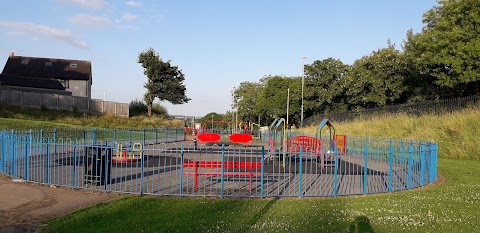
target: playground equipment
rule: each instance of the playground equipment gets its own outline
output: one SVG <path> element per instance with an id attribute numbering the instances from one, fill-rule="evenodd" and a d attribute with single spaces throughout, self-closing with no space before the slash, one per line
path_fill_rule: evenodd
<path id="1" fill-rule="evenodd" d="M 275 119 L 269 127 L 268 136 L 268 155 L 272 159 L 280 154 L 283 161 L 283 166 L 285 166 L 285 162 L 289 156 L 299 156 L 301 151 L 303 154 L 302 159 L 313 159 L 319 161 L 322 169 L 329 165 L 333 167 L 335 153 L 346 154 L 346 150 L 347 140 L 346 135 L 337 135 L 332 123 L 329 119 L 324 119 L 317 128 L 315 136 L 316 137 L 304 135 L 297 135 L 289 134 L 286 129 L 285 121 L 282 117 L 281 119 Z M 326 125 L 329 129 L 329 136 L 326 141 L 322 140 L 322 131 Z M 283 123 L 284 127 L 281 133 L 277 130 Z M 279 140 L 281 145 L 277 147 Z"/>
<path id="2" fill-rule="evenodd" d="M 117 151 L 116 156 L 112 156 L 112 161 L 115 163 L 123 163 L 134 162 L 142 159 L 143 154 L 142 149 L 142 144 L 140 143 L 134 143 L 131 148 L 124 148 L 122 144 L 119 143 L 117 147 Z"/>
<path id="3" fill-rule="evenodd" d="M 249 133 L 247 129 L 248 125 L 246 122 L 241 122 L 240 124 L 239 122 L 240 129 L 242 125 L 244 126 L 243 133 L 235 133 L 231 134 L 229 138 L 231 142 L 238 143 L 248 143 L 252 141 L 253 139 L 252 135 Z"/>
<path id="4" fill-rule="evenodd" d="M 202 133 L 198 134 L 197 138 L 198 138 L 199 141 L 206 143 L 210 142 L 217 143 L 221 140 L 222 136 L 218 133 L 213 132 L 213 123 L 218 123 L 229 124 L 233 122 L 225 121 L 213 121 L 213 120 L 204 123 Z M 248 128 L 248 124 L 244 122 L 240 122 L 242 123 L 239 123 L 240 128 L 241 128 L 243 124 L 243 132 L 237 133 L 232 133 L 229 137 L 230 141 L 234 143 L 246 143 L 244 144 L 251 142 L 253 139 L 252 135 L 249 133 Z M 207 123 L 212 123 L 212 128 L 211 132 L 208 132 L 207 125 Z"/>

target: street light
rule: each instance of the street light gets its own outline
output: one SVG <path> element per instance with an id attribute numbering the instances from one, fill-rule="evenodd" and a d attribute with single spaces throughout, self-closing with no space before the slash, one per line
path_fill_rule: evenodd
<path id="1" fill-rule="evenodd" d="M 302 78 L 301 95 L 301 119 L 300 128 L 303 128 L 303 123 L 304 101 L 304 79 L 305 73 L 304 69 L 305 63 L 305 59 L 307 59 L 307 56 L 303 56 L 302 63 Z"/>

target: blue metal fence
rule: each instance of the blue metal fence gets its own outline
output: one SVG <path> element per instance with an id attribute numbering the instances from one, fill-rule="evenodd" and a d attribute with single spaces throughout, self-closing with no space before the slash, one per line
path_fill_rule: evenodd
<path id="1" fill-rule="evenodd" d="M 327 145 L 319 151 L 304 147 L 295 152 L 277 151 L 272 153 L 266 144 L 246 145 L 196 145 L 184 140 L 183 129 L 132 130 L 119 129 L 115 130 L 83 130 L 0 131 L 0 173 L 40 184 L 51 184 L 67 187 L 137 194 L 191 196 L 250 197 L 269 197 L 288 196 L 292 197 L 353 195 L 399 191 L 423 186 L 436 180 L 437 170 L 438 145 L 430 142 L 371 138 L 347 137 L 347 145 L 345 151 L 330 147 L 328 140 L 322 140 L 322 145 Z"/>

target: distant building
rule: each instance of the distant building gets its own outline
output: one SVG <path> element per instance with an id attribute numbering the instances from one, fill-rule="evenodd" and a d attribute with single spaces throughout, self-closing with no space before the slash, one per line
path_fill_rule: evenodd
<path id="1" fill-rule="evenodd" d="M 92 73 L 90 61 L 58 59 L 52 58 L 40 58 L 34 57 L 16 56 L 12 54 L 8 59 L 6 64 L 0 76 L 0 88 L 6 90 L 14 90 L 31 92 L 50 93 L 91 98 Z"/>

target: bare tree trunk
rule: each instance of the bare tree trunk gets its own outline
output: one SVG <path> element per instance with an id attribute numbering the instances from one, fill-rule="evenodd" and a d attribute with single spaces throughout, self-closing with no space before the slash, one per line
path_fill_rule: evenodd
<path id="1" fill-rule="evenodd" d="M 152 95 L 149 95 L 149 99 L 147 109 L 147 115 L 150 116 L 152 115 L 152 111 L 151 111 L 153 103 L 153 100 Z"/>

